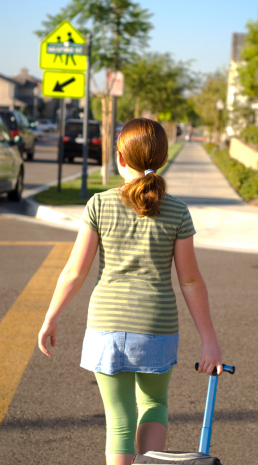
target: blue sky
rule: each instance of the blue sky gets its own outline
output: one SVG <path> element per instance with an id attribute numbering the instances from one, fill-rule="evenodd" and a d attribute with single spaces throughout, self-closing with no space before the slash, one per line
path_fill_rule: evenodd
<path id="1" fill-rule="evenodd" d="M 254 0 L 218 0 L 214 1 L 206 0 L 138 0 L 141 6 L 154 14 L 151 20 L 154 25 L 151 35 L 148 51 L 171 52 L 175 60 L 195 60 L 191 68 L 204 73 L 214 71 L 219 68 L 228 67 L 229 61 L 231 36 L 232 32 L 245 32 L 245 26 L 248 19 L 256 19 L 258 11 L 258 3 Z M 13 0 L 9 2 L 4 1 L 1 8 L 0 39 L 0 73 L 11 76 L 25 66 L 29 69 L 29 73 L 40 78 L 42 73 L 38 66 L 39 39 L 32 32 L 41 27 L 41 21 L 45 19 L 47 13 L 56 14 L 62 6 L 67 4 L 68 0 Z"/>

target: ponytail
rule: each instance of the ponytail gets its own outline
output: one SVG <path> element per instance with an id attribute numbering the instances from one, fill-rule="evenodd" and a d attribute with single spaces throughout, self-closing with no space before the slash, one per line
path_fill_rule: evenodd
<path id="1" fill-rule="evenodd" d="M 122 194 L 122 201 L 128 206 L 132 207 L 137 214 L 141 216 L 152 216 L 156 214 L 160 214 L 159 205 L 165 193 L 166 189 L 166 184 L 164 179 L 160 176 L 155 173 L 150 173 L 145 176 L 138 178 L 129 183 L 125 183 L 123 187 Z"/>

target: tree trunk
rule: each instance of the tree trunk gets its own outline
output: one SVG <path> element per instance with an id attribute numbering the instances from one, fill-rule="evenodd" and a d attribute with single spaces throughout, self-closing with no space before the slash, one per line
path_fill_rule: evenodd
<path id="1" fill-rule="evenodd" d="M 110 141 L 110 137 L 112 109 L 112 97 L 108 96 L 104 96 L 102 99 L 102 171 L 103 185 L 108 185 L 109 179 L 109 169 Z"/>
<path id="2" fill-rule="evenodd" d="M 139 118 L 139 107 L 140 97 L 138 96 L 136 97 L 135 108 L 134 117 L 137 118 Z"/>

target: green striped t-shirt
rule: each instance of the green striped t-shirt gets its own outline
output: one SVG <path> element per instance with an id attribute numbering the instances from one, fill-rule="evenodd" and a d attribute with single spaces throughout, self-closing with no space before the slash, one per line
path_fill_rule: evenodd
<path id="1" fill-rule="evenodd" d="M 98 232 L 100 253 L 98 278 L 89 303 L 87 327 L 101 331 L 122 331 L 149 334 L 176 334 L 178 330 L 178 315 L 175 296 L 171 281 L 171 270 L 175 240 L 188 238 L 196 233 L 186 204 L 166 193 L 160 204 L 160 214 L 150 217 L 139 217 L 133 209 L 125 205 L 120 198 L 119 189 L 115 188 L 99 194 L 95 194 L 87 203 L 82 218 L 87 227 Z"/>

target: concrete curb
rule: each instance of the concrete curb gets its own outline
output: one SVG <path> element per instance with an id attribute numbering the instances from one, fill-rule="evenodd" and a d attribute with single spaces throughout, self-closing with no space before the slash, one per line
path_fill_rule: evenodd
<path id="1" fill-rule="evenodd" d="M 33 217 L 49 223 L 58 225 L 64 227 L 68 227 L 78 231 L 79 228 L 80 220 L 72 215 L 59 211 L 54 208 L 38 202 L 33 199 L 34 195 L 47 189 L 52 186 L 56 185 L 56 180 L 31 190 L 25 190 L 24 192 L 25 196 L 22 200 L 21 209 L 22 214 L 28 216 Z M 73 175 L 62 178 L 62 182 L 67 182 L 75 179 L 81 176 L 81 171 Z M 100 166 L 96 166 L 91 168 L 90 173 L 98 170 Z M 84 208 L 82 205 L 82 209 Z"/>
<path id="2" fill-rule="evenodd" d="M 59 211 L 52 208 L 39 203 L 33 200 L 33 198 L 27 198 L 23 200 L 21 209 L 23 214 L 46 222 L 62 226 L 69 226 L 69 229 L 74 228 L 72 229 L 79 230 L 80 220 L 72 216 Z"/>

